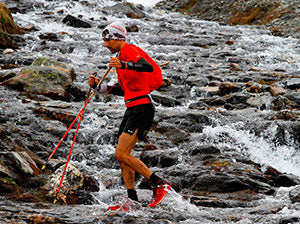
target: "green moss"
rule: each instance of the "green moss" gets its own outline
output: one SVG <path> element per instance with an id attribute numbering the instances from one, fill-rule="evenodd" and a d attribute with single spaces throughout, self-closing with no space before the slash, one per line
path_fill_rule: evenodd
<path id="1" fill-rule="evenodd" d="M 13 185 L 16 185 L 15 180 L 14 182 L 13 178 L 9 177 L 1 177 L 0 180 L 2 183 Z"/>

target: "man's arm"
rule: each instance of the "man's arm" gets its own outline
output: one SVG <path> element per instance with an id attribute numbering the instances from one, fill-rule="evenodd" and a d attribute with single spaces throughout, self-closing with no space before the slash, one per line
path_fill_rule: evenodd
<path id="1" fill-rule="evenodd" d="M 153 72 L 153 66 L 143 58 L 141 58 L 136 63 L 130 62 L 132 61 L 127 62 L 121 61 L 122 67 L 121 69 L 125 69 L 125 68 L 129 70 L 133 70 L 141 72 Z"/>

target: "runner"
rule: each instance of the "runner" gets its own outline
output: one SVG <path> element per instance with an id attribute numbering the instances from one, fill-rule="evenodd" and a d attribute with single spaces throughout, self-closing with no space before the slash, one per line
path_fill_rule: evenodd
<path id="1" fill-rule="evenodd" d="M 126 38 L 127 32 L 125 27 L 120 23 L 110 23 L 103 31 L 102 35 L 104 42 L 104 46 L 109 49 L 112 53 L 117 53 L 117 57 L 111 57 L 109 67 L 115 67 L 118 75 L 118 84 L 111 87 L 104 83 L 101 83 L 100 92 L 104 93 L 110 90 L 110 93 L 124 96 L 125 104 L 127 108 L 119 128 L 119 138 L 116 150 L 116 157 L 120 164 L 122 175 L 128 194 L 128 198 L 134 201 L 138 201 L 138 198 L 135 185 L 135 171 L 151 181 L 154 186 L 153 192 L 154 196 L 148 207 L 153 207 L 162 201 L 164 197 L 171 188 L 171 183 L 159 177 L 155 174 L 141 161 L 131 155 L 132 150 L 138 140 L 147 141 L 146 136 L 154 119 L 154 108 L 150 94 L 151 91 L 159 87 L 162 83 L 162 78 L 161 69 L 153 59 L 140 48 L 138 46 L 126 43 Z M 96 77 L 90 75 L 89 82 L 89 86 L 96 86 L 98 81 Z M 122 205 L 117 205 L 108 208 L 111 210 L 119 209 Z"/>

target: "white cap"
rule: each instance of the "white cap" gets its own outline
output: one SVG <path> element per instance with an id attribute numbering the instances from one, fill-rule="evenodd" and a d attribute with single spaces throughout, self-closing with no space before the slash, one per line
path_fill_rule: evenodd
<path id="1" fill-rule="evenodd" d="M 127 33 L 127 31 L 125 27 L 122 23 L 114 22 L 105 27 L 102 33 L 102 35 L 103 39 L 114 40 L 120 40 L 125 41 Z"/>

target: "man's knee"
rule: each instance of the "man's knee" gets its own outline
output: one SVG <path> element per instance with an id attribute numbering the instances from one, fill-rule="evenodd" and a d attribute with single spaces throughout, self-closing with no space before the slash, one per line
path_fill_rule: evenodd
<path id="1" fill-rule="evenodd" d="M 124 152 L 119 149 L 117 149 L 115 155 L 116 159 L 120 162 L 126 162 L 126 160 L 128 157 L 128 155 L 124 153 Z"/>

